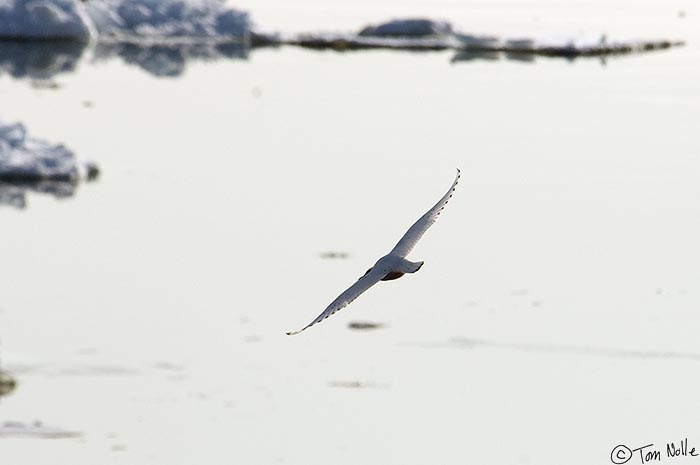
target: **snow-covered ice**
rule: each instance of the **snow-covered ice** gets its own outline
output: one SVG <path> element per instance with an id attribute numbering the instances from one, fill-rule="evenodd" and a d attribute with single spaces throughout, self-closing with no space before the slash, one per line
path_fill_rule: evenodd
<path id="1" fill-rule="evenodd" d="M 0 120 L 0 180 L 25 181 L 55 180 L 68 181 L 77 181 L 82 175 L 87 176 L 88 172 L 96 169 L 94 165 L 78 163 L 72 151 L 59 144 L 54 144 L 36 138 L 28 137 L 26 129 L 22 123 L 7 124 Z"/>
<path id="2" fill-rule="evenodd" d="M 123 40 L 146 39 L 150 40 L 161 39 L 193 39 L 242 40 L 247 39 L 251 27 L 248 13 L 229 8 L 223 2 L 216 0 L 100 0 L 86 3 L 87 12 L 93 21 L 101 39 Z"/>
<path id="3" fill-rule="evenodd" d="M 389 21 L 378 25 L 371 25 L 364 28 L 359 32 L 359 36 L 378 37 L 418 37 L 441 36 L 452 35 L 454 31 L 452 26 L 449 22 L 443 21 L 437 21 L 421 18 L 409 18 Z"/>
<path id="4" fill-rule="evenodd" d="M 94 34 L 92 24 L 81 4 L 76 0 L 0 0 L 0 37 L 16 39 L 62 39 L 84 41 L 89 40 Z"/>
<path id="5" fill-rule="evenodd" d="M 486 51 L 571 57 L 582 55 L 599 55 L 634 52 L 668 48 L 673 46 L 682 45 L 682 41 L 629 39 L 625 38 L 609 38 L 604 34 L 580 36 L 548 37 L 515 37 L 467 34 L 458 30 L 448 22 L 425 19 L 396 19 L 384 23 L 365 27 L 358 33 L 306 33 L 288 36 L 283 39 L 284 43 L 316 48 L 332 48 L 340 50 L 370 48 L 378 48 L 412 50 L 433 50 L 452 49 L 460 51 Z"/>
<path id="6" fill-rule="evenodd" d="M 34 138 L 28 136 L 26 129 L 21 123 L 8 124 L 0 121 L 0 203 L 22 208 L 26 205 L 25 195 L 27 191 L 47 193 L 59 197 L 68 197 L 73 195 L 78 179 L 90 179 L 97 175 L 98 169 L 95 164 L 78 162 L 72 151 L 61 145 Z"/>
<path id="7" fill-rule="evenodd" d="M 105 40 L 137 40 L 142 39 L 154 41 L 168 39 L 191 40 L 247 40 L 251 27 L 248 12 L 230 8 L 218 0 L 105 0 L 82 2 L 78 0 L 0 0 L 0 38 L 11 39 L 59 39 L 87 41 L 95 37 Z"/>
<path id="8" fill-rule="evenodd" d="M 266 32 L 253 25 L 247 12 L 229 7 L 222 0 L 92 0 L 85 2 L 74 0 L 0 0 L 0 38 L 28 39 L 69 38 L 83 40 L 94 38 L 99 43 L 133 43 L 141 45 L 209 43 L 243 43 L 255 45 L 286 44 L 320 48 L 350 49 L 357 48 L 417 49 L 428 50 L 444 49 L 512 52 L 564 56 L 599 55 L 667 48 L 682 42 L 663 40 L 610 39 L 604 34 L 583 37 L 545 38 L 530 37 L 518 38 L 473 35 L 459 31 L 450 22 L 419 18 L 394 19 L 383 23 L 366 26 L 357 32 L 345 33 L 297 33 L 285 34 Z M 175 67 L 158 66 L 157 75 L 176 76 L 182 67 L 178 62 L 178 57 L 171 54 L 174 60 L 168 59 L 164 63 Z M 211 49 L 204 54 L 215 57 L 220 53 L 215 49 Z M 188 50 L 181 57 L 190 56 Z"/>

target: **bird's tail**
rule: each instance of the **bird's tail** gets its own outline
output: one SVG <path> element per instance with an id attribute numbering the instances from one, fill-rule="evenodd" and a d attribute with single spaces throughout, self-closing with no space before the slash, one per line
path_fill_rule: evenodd
<path id="1" fill-rule="evenodd" d="M 414 273 L 418 271 L 423 265 L 424 263 L 423 261 L 417 262 L 411 262 L 407 260 L 406 259 L 403 265 L 405 271 L 403 272 L 408 273 Z"/>

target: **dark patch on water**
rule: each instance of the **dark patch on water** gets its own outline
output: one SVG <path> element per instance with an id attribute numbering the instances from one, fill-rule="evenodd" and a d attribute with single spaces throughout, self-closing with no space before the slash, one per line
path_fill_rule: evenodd
<path id="1" fill-rule="evenodd" d="M 383 328 L 385 327 L 385 324 L 381 323 L 357 321 L 358 322 L 352 322 L 348 323 L 348 328 L 355 330 L 371 330 Z"/>
<path id="2" fill-rule="evenodd" d="M 573 345 L 519 342 L 506 342 L 460 337 L 456 337 L 444 342 L 416 342 L 405 344 L 426 348 L 445 348 L 468 349 L 484 348 L 505 349 L 526 352 L 536 352 L 567 355 L 595 356 L 613 358 L 660 359 L 682 359 L 700 361 L 700 353 L 685 352 L 668 350 L 644 350 Z"/>
<path id="3" fill-rule="evenodd" d="M 16 380 L 8 373 L 0 371 L 0 396 L 7 395 L 14 391 L 17 385 Z"/>
<path id="4" fill-rule="evenodd" d="M 330 381 L 328 384 L 329 387 L 340 388 L 350 388 L 354 389 L 367 388 L 376 388 L 377 386 L 375 383 L 359 381 L 335 380 L 337 381 Z"/>
<path id="5" fill-rule="evenodd" d="M 327 251 L 319 254 L 320 258 L 325 259 L 345 259 L 349 257 L 349 253 L 340 251 Z"/>
<path id="6" fill-rule="evenodd" d="M 83 433 L 43 425 L 39 420 L 29 424 L 21 422 L 9 421 L 0 424 L 0 437 L 14 437 L 41 438 L 52 439 L 81 437 Z"/>

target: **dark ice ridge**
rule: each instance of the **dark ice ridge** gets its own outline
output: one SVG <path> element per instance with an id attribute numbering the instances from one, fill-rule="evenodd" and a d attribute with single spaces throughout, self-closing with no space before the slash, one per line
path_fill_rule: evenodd
<path id="1" fill-rule="evenodd" d="M 350 50 L 378 48 L 404 50 L 445 50 L 450 49 L 462 52 L 503 52 L 567 57 L 588 56 L 596 56 L 638 52 L 663 49 L 683 45 L 683 41 L 671 40 L 649 40 L 612 38 L 605 35 L 575 37 L 573 36 L 515 37 L 511 38 L 487 35 L 475 35 L 458 32 L 449 22 L 424 19 L 402 19 L 365 27 L 358 33 L 305 33 L 286 36 L 267 36 L 257 37 L 254 31 L 251 38 L 254 45 L 257 40 L 263 42 L 288 44 L 314 48 L 326 48 L 338 50 Z"/>

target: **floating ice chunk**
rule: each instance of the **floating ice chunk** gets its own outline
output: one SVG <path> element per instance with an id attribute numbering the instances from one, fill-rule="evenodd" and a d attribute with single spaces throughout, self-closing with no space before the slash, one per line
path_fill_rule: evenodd
<path id="1" fill-rule="evenodd" d="M 23 39 L 58 39 L 88 41 L 93 35 L 92 23 L 86 14 L 81 3 L 76 0 L 0 0 L 0 38 Z"/>
<path id="2" fill-rule="evenodd" d="M 243 40 L 248 38 L 251 26 L 248 14 L 242 11 L 228 8 L 223 2 L 216 0 L 103 0 L 87 2 L 87 11 L 94 22 L 101 39 L 127 40 L 144 39 L 157 40 L 166 38 L 195 39 Z"/>
<path id="3" fill-rule="evenodd" d="M 376 37 L 409 37 L 413 38 L 435 36 L 444 36 L 453 34 L 453 29 L 450 23 L 443 21 L 438 21 L 427 19 L 399 19 L 376 25 L 367 26 L 359 32 L 359 36 Z"/>
<path id="4" fill-rule="evenodd" d="M 55 145 L 45 141 L 27 137 L 25 126 L 20 123 L 6 124 L 0 121 L 0 180 L 28 181 L 49 180 L 75 181 L 79 178 L 82 167 L 76 162 L 73 152 L 62 145 Z"/>
<path id="5" fill-rule="evenodd" d="M 433 50 L 454 49 L 460 51 L 499 52 L 512 53 L 517 60 L 528 59 L 523 55 L 532 54 L 567 57 L 586 56 L 597 56 L 609 54 L 628 53 L 662 49 L 682 45 L 683 41 L 622 39 L 611 40 L 604 35 L 579 37 L 571 36 L 561 38 L 543 37 L 504 37 L 463 33 L 454 29 L 449 22 L 426 19 L 400 19 L 366 27 L 356 34 L 340 33 L 304 33 L 273 37 L 277 42 L 314 48 L 329 48 L 339 50 L 378 48 L 401 50 Z M 477 58 L 476 55 L 464 54 L 465 59 Z"/>
<path id="6" fill-rule="evenodd" d="M 611 39 L 605 34 L 599 35 L 577 36 L 572 37 L 560 36 L 550 36 L 540 37 L 536 39 L 536 48 L 542 50 L 554 50 L 567 51 L 573 54 L 595 54 L 598 50 L 623 51 L 627 51 L 642 50 L 655 44 L 659 46 L 663 45 L 663 41 L 648 41 L 618 38 L 616 39 Z"/>
<path id="7" fill-rule="evenodd" d="M 7 124 L 0 121 L 0 203 L 23 209 L 26 205 L 25 197 L 27 190 L 51 194 L 57 197 L 68 197 L 74 194 L 76 183 L 80 178 L 91 179 L 97 176 L 98 168 L 93 163 L 78 163 L 71 151 L 62 145 L 55 145 L 45 141 L 28 137 L 24 125 L 19 123 Z"/>
<path id="8" fill-rule="evenodd" d="M 318 49 L 329 48 L 341 51 L 345 50 L 366 49 L 422 50 L 442 50 L 457 47 L 454 38 L 450 37 L 397 37 L 370 37 L 351 34 L 321 33 L 305 33 L 292 36 L 285 37 L 283 43 Z"/>

